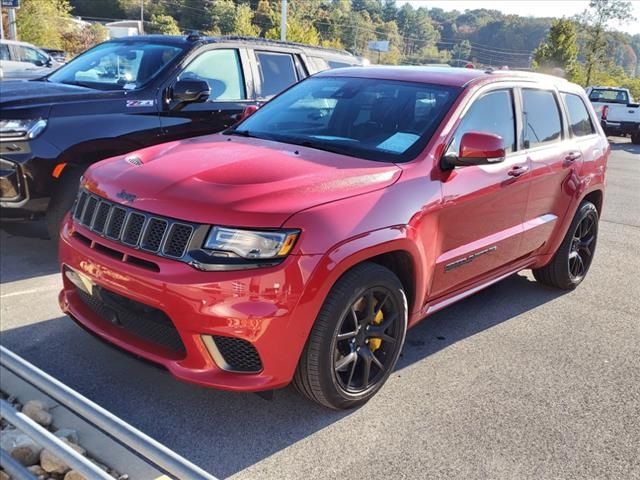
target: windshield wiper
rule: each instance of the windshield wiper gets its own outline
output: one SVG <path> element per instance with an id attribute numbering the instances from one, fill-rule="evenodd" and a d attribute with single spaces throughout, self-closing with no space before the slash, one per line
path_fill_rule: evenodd
<path id="1" fill-rule="evenodd" d="M 319 150 L 327 151 L 333 153 L 345 155 L 353 155 L 353 149 L 345 146 L 340 146 L 306 140 L 286 140 L 287 143 L 291 143 L 302 146 Z"/>
<path id="2" fill-rule="evenodd" d="M 96 89 L 94 85 L 89 82 L 73 81 L 62 81 L 64 82 L 60 82 L 60 83 L 68 85 L 86 87 L 84 88 Z"/>
<path id="3" fill-rule="evenodd" d="M 254 135 L 248 130 L 243 130 L 231 129 L 233 130 L 228 130 L 223 134 L 230 135 L 234 135 L 241 136 L 249 138 L 259 138 L 258 136 Z"/>

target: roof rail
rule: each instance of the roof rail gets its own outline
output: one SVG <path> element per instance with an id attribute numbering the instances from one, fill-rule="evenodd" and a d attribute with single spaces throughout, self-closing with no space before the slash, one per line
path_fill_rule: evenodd
<path id="1" fill-rule="evenodd" d="M 259 43 L 271 45 L 294 46 L 303 48 L 320 50 L 325 51 L 331 51 L 343 55 L 354 56 L 353 54 L 345 50 L 329 47 L 325 47 L 300 43 L 296 42 L 268 39 L 260 37 L 255 37 L 232 35 L 224 35 L 226 36 L 210 37 L 214 40 L 245 41 L 255 43 Z"/>

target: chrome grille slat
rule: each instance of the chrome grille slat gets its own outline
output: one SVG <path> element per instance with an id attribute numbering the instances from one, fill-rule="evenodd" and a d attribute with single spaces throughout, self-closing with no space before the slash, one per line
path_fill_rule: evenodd
<path id="1" fill-rule="evenodd" d="M 190 243 L 196 230 L 197 225 L 148 214 L 144 212 L 106 200 L 83 189 L 78 196 L 73 216 L 75 221 L 98 235 L 131 248 L 139 249 L 160 256 L 180 260 L 187 254 Z"/>

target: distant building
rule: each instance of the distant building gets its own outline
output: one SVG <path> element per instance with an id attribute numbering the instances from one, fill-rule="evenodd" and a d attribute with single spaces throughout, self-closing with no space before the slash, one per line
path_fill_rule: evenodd
<path id="1" fill-rule="evenodd" d="M 104 24 L 109 33 L 109 38 L 119 38 L 123 37 L 139 35 L 143 32 L 142 23 L 141 21 L 129 20 L 124 20 Z"/>

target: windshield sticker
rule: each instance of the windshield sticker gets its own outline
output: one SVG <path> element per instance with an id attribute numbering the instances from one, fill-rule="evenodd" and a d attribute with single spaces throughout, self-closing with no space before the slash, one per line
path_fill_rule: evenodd
<path id="1" fill-rule="evenodd" d="M 414 134 L 408 133 L 398 132 L 393 135 L 385 140 L 381 143 L 377 145 L 377 149 L 383 150 L 395 153 L 403 153 L 413 145 L 419 138 L 419 136 Z"/>
<path id="2" fill-rule="evenodd" d="M 126 102 L 126 106 L 127 108 L 136 107 L 152 107 L 154 104 L 154 100 L 127 100 Z"/>

